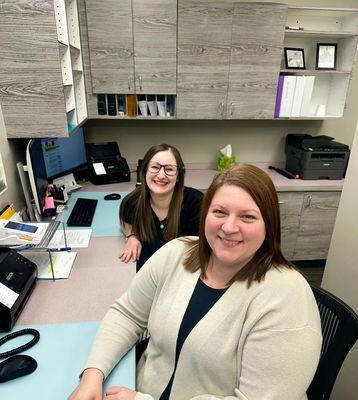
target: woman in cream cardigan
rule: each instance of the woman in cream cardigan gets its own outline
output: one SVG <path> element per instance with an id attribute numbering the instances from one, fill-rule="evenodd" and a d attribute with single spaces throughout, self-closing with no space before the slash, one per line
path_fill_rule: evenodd
<path id="1" fill-rule="evenodd" d="M 213 400 L 217 399 L 264 400 L 303 400 L 318 363 L 321 344 L 320 318 L 315 300 L 307 282 L 283 256 L 280 247 L 280 221 L 277 195 L 272 182 L 266 173 L 254 166 L 241 164 L 217 175 L 205 195 L 202 208 L 199 236 L 175 239 L 165 245 L 150 258 L 136 276 L 126 293 L 113 304 L 102 322 L 80 383 L 69 400 L 166 400 Z M 103 381 L 115 365 L 136 342 L 146 327 L 150 334 L 149 343 L 137 366 L 137 391 L 122 387 L 109 388 L 103 393 Z"/>

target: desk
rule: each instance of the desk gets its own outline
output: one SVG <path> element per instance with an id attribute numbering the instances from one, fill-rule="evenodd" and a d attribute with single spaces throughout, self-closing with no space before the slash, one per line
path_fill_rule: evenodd
<path id="1" fill-rule="evenodd" d="M 39 280 L 24 309 L 20 315 L 13 331 L 25 327 L 32 327 L 40 331 L 41 339 L 35 346 L 24 353 L 34 356 L 38 363 L 38 368 L 33 374 L 0 385 L 0 399 L 13 400 L 65 400 L 78 383 L 78 376 L 85 365 L 98 324 L 111 304 L 125 291 L 135 274 L 135 263 L 124 264 L 117 258 L 125 241 L 123 237 L 114 236 L 112 237 L 91 237 L 89 247 L 76 249 L 77 255 L 69 279 L 52 281 Z M 106 381 L 106 386 L 123 385 L 135 388 L 135 359 L 133 349 L 121 362 Z M 8 348 L 4 347 L 1 351 L 16 347 L 15 340 L 9 342 Z M 22 345 L 25 339 L 20 338 Z M 104 191 L 108 192 L 107 188 L 103 187 Z"/>

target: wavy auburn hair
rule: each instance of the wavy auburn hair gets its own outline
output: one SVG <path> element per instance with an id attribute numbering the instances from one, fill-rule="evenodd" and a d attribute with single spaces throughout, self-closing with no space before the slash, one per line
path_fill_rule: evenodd
<path id="1" fill-rule="evenodd" d="M 181 214 L 184 190 L 184 176 L 185 170 L 183 161 L 179 152 L 175 147 L 167 144 L 159 144 L 151 147 L 147 152 L 144 157 L 141 170 L 141 185 L 126 196 L 121 203 L 120 210 L 120 220 L 123 220 L 124 208 L 129 199 L 135 200 L 135 206 L 132 223 L 132 232 L 135 233 L 139 240 L 145 242 L 150 242 L 154 240 L 155 232 L 155 223 L 151 209 L 150 198 L 150 191 L 146 179 L 146 175 L 149 163 L 156 153 L 164 151 L 170 151 L 174 156 L 178 168 L 177 179 L 169 207 L 168 214 L 163 234 L 165 240 L 168 241 L 177 237 L 179 232 L 180 212 Z"/>
<path id="2" fill-rule="evenodd" d="M 280 213 L 278 199 L 276 190 L 269 176 L 261 169 L 253 165 L 240 163 L 221 173 L 217 174 L 205 194 L 202 205 L 200 218 L 199 233 L 199 239 L 181 239 L 187 242 L 188 248 L 184 262 L 184 265 L 187 270 L 193 272 L 201 269 L 203 277 L 206 277 L 206 270 L 210 262 L 212 250 L 205 236 L 205 222 L 207 214 L 213 198 L 218 189 L 226 185 L 236 186 L 246 191 L 253 199 L 259 208 L 264 221 L 266 233 L 264 241 L 253 257 L 232 279 L 229 284 L 235 281 L 247 281 L 249 286 L 254 281 L 259 281 L 264 278 L 267 271 L 273 267 L 283 266 L 289 268 L 295 268 L 283 255 L 281 249 Z"/>

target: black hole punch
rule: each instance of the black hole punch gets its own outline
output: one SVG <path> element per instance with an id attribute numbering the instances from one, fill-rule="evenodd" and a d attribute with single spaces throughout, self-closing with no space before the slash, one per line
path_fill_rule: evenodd
<path id="1" fill-rule="evenodd" d="M 14 349 L 10 350 L 6 352 L 0 353 L 0 359 L 12 356 L 13 355 L 20 353 L 32 347 L 33 346 L 38 342 L 40 338 L 40 334 L 37 330 L 33 329 L 23 329 L 16 332 L 7 335 L 0 339 L 0 346 L 9 341 L 17 337 L 25 335 L 32 335 L 33 337 L 29 342 Z"/>

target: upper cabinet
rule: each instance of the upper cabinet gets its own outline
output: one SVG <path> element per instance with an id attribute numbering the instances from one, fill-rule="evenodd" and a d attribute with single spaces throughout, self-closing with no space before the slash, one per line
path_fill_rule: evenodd
<path id="1" fill-rule="evenodd" d="M 0 102 L 5 124 L 7 138 L 65 136 L 87 118 L 87 113 L 81 50 L 79 34 L 77 6 L 75 0 L 45 0 L 38 2 L 31 0 L 16 2 L 9 0 L 3 0 L 0 7 Z"/>
<path id="2" fill-rule="evenodd" d="M 226 106 L 226 100 L 228 87 L 229 67 L 231 47 L 232 5 L 228 2 L 222 2 L 206 0 L 179 0 L 178 5 L 178 69 L 177 98 L 177 118 L 198 119 L 223 119 Z"/>
<path id="3" fill-rule="evenodd" d="M 236 3 L 234 9 L 234 14 L 232 27 L 231 48 L 230 67 L 226 117 L 234 119 L 269 119 L 274 117 L 275 100 L 283 43 L 287 6 L 281 4 L 263 3 Z"/>
<path id="4" fill-rule="evenodd" d="M 346 102 L 346 98 L 357 47 L 358 33 L 358 9 L 351 9 L 300 7 L 290 7 L 287 14 L 287 19 L 285 32 L 284 47 L 295 56 L 294 50 L 298 49 L 300 53 L 297 67 L 295 67 L 295 60 L 290 60 L 290 56 L 285 58 L 283 53 L 281 63 L 281 74 L 286 85 L 281 88 L 283 92 L 282 99 L 286 93 L 288 101 L 284 102 L 284 112 L 278 112 L 276 117 L 306 119 L 338 118 L 343 116 Z M 290 91 L 288 80 L 295 84 L 291 91 L 294 97 L 287 95 Z M 292 98 L 293 106 L 289 104 Z"/>
<path id="5" fill-rule="evenodd" d="M 263 3 L 237 3 L 202 0 L 180 0 L 178 8 L 178 77 L 177 100 L 177 118 L 189 119 L 196 118 L 214 119 L 247 118 L 273 118 L 276 94 L 284 36 L 287 6 L 281 4 Z"/>
<path id="6" fill-rule="evenodd" d="M 134 93 L 135 89 L 134 84 L 133 34 L 132 13 L 131 0 L 110 0 L 103 2 L 96 0 L 86 0 L 87 30 L 88 28 L 88 42 L 90 54 L 90 63 L 93 93 Z"/>
<path id="7" fill-rule="evenodd" d="M 86 6 L 88 37 L 92 83 L 92 93 L 97 94 L 106 94 L 110 93 L 123 94 L 174 94 L 176 90 L 176 40 L 177 18 L 177 0 L 157 0 L 148 2 L 144 0 L 110 0 L 106 2 L 101 2 L 94 0 L 86 0 Z"/>

